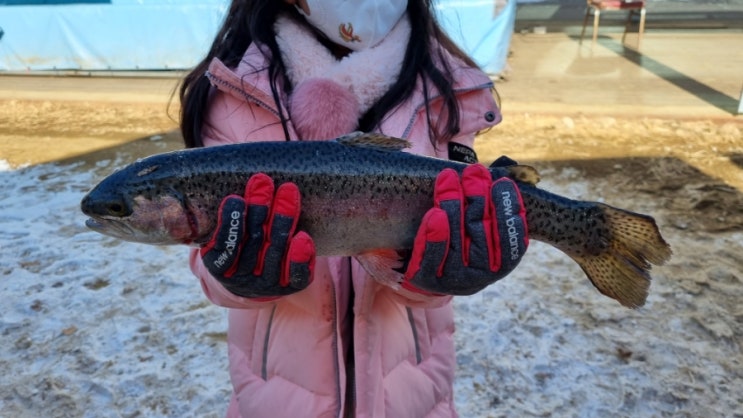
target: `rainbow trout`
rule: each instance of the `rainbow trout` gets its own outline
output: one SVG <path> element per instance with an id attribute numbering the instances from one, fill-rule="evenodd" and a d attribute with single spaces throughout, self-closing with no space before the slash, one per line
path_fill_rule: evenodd
<path id="1" fill-rule="evenodd" d="M 409 144 L 403 140 L 375 134 L 356 133 L 330 141 L 296 142 L 261 142 L 182 150 L 144 158 L 110 175 L 84 197 L 80 209 L 91 218 L 85 224 L 95 231 L 125 240 L 156 245 L 206 243 L 215 228 L 220 201 L 229 194 L 242 194 L 248 177 L 261 171 L 273 178 L 277 185 L 286 182 L 296 182 L 302 197 L 302 208 L 298 228 L 313 237 L 318 256 L 355 256 L 376 279 L 382 274 L 369 266 L 392 265 L 388 260 L 379 260 L 398 250 L 411 249 L 421 218 L 433 204 L 433 189 L 436 176 L 446 167 L 462 172 L 466 164 L 402 152 Z M 671 250 L 660 234 L 653 218 L 594 202 L 575 201 L 537 188 L 538 175 L 534 169 L 526 166 L 497 163 L 489 168 L 493 178 L 510 177 L 519 185 L 526 210 L 529 238 L 549 243 L 573 258 L 600 292 L 631 308 L 642 306 L 648 294 L 651 264 L 661 265 L 671 257 Z M 495 196 L 505 201 L 509 196 Z"/>

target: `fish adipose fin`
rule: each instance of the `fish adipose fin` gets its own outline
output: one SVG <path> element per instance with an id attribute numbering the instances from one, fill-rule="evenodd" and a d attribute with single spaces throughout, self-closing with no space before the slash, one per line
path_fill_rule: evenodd
<path id="1" fill-rule="evenodd" d="M 506 167 L 509 173 L 509 177 L 519 182 L 535 186 L 541 179 L 539 174 L 537 170 L 531 166 L 521 165 Z"/>
<path id="2" fill-rule="evenodd" d="M 400 287 L 400 284 L 403 280 L 403 274 L 395 270 L 402 267 L 403 263 L 396 250 L 381 249 L 361 254 L 355 257 L 364 269 L 378 282 L 396 289 Z"/>
<path id="3" fill-rule="evenodd" d="M 335 140 L 337 142 L 349 146 L 375 148 L 380 150 L 399 151 L 410 147 L 411 145 L 408 141 L 403 139 L 392 137 L 377 133 L 365 133 L 357 131 L 340 137 Z"/>
<path id="4" fill-rule="evenodd" d="M 615 299 L 625 306 L 631 308 L 643 306 L 646 300 L 651 279 L 649 273 L 651 265 L 662 265 L 672 256 L 672 250 L 662 237 L 653 218 L 598 203 L 607 221 L 609 243 L 606 249 L 595 255 L 571 256 L 581 267 L 596 288 L 603 294 Z"/>
<path id="5" fill-rule="evenodd" d="M 490 166 L 490 168 L 499 168 L 504 169 L 508 172 L 508 177 L 519 182 L 531 185 L 536 185 L 541 179 L 541 178 L 537 170 L 533 167 L 519 164 L 514 160 L 507 156 L 503 155 L 494 161 Z"/>

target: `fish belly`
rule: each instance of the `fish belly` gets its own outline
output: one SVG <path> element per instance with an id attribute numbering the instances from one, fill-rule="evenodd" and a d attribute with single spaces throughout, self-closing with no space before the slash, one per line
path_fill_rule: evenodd
<path id="1" fill-rule="evenodd" d="M 346 190 L 341 193 L 324 193 L 320 195 L 304 192 L 302 199 L 302 212 L 297 229 L 306 231 L 315 241 L 317 254 L 321 256 L 341 255 L 348 256 L 357 255 L 380 249 L 392 249 L 396 250 L 411 249 L 417 230 L 425 212 L 433 206 L 431 188 L 427 193 L 421 189 L 396 194 L 392 191 L 372 187 L 368 188 L 357 188 L 350 192 Z"/>

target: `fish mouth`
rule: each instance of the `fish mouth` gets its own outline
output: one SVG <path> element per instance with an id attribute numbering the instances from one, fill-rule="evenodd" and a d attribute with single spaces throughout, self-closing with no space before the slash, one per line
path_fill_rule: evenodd
<path id="1" fill-rule="evenodd" d="M 102 218 L 92 218 L 92 217 L 86 220 L 85 225 L 92 230 L 99 233 L 123 239 L 130 238 L 134 235 L 134 230 L 125 224 L 123 223 L 117 222 Z"/>
<path id="2" fill-rule="evenodd" d="M 90 218 L 85 221 L 85 225 L 90 229 L 95 230 L 93 231 L 98 231 L 104 228 L 104 227 L 101 223 L 96 220 L 92 218 Z"/>
<path id="3" fill-rule="evenodd" d="M 143 233 L 123 222 L 119 219 L 93 218 L 91 217 L 85 221 L 85 225 L 93 231 L 111 237 L 130 242 L 145 243 L 153 245 L 169 245 L 174 243 L 170 237 Z"/>

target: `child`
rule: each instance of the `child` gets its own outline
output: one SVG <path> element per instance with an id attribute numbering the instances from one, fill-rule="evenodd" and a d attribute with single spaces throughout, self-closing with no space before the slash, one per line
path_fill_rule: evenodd
<path id="1" fill-rule="evenodd" d="M 295 229 L 301 205 L 299 192 L 291 182 L 275 188 L 269 176 L 258 174 L 249 180 L 245 194 L 224 199 L 220 224 L 210 244 L 191 252 L 190 264 L 210 301 L 229 308 L 228 346 L 233 395 L 227 412 L 228 417 L 456 417 L 452 389 L 455 369 L 454 328 L 451 294 L 473 294 L 507 274 L 518 262 L 528 243 L 521 199 L 516 199 L 518 251 L 501 258 L 499 242 L 508 242 L 510 236 L 497 228 L 501 204 L 490 197 L 497 189 L 519 197 L 515 183 L 502 179 L 494 183 L 483 166 L 473 163 L 461 177 L 449 169 L 438 176 L 435 194 L 436 206 L 424 217 L 413 251 L 405 259 L 402 286 L 388 286 L 372 279 L 356 259 L 341 257 L 315 257 L 312 237 Z M 181 89 L 183 137 L 188 148 L 251 141 L 327 140 L 355 131 L 379 132 L 411 141 L 409 152 L 475 163 L 474 134 L 501 121 L 489 78 L 446 37 L 435 21 L 429 0 L 235 0 L 206 58 L 185 79 Z"/>

